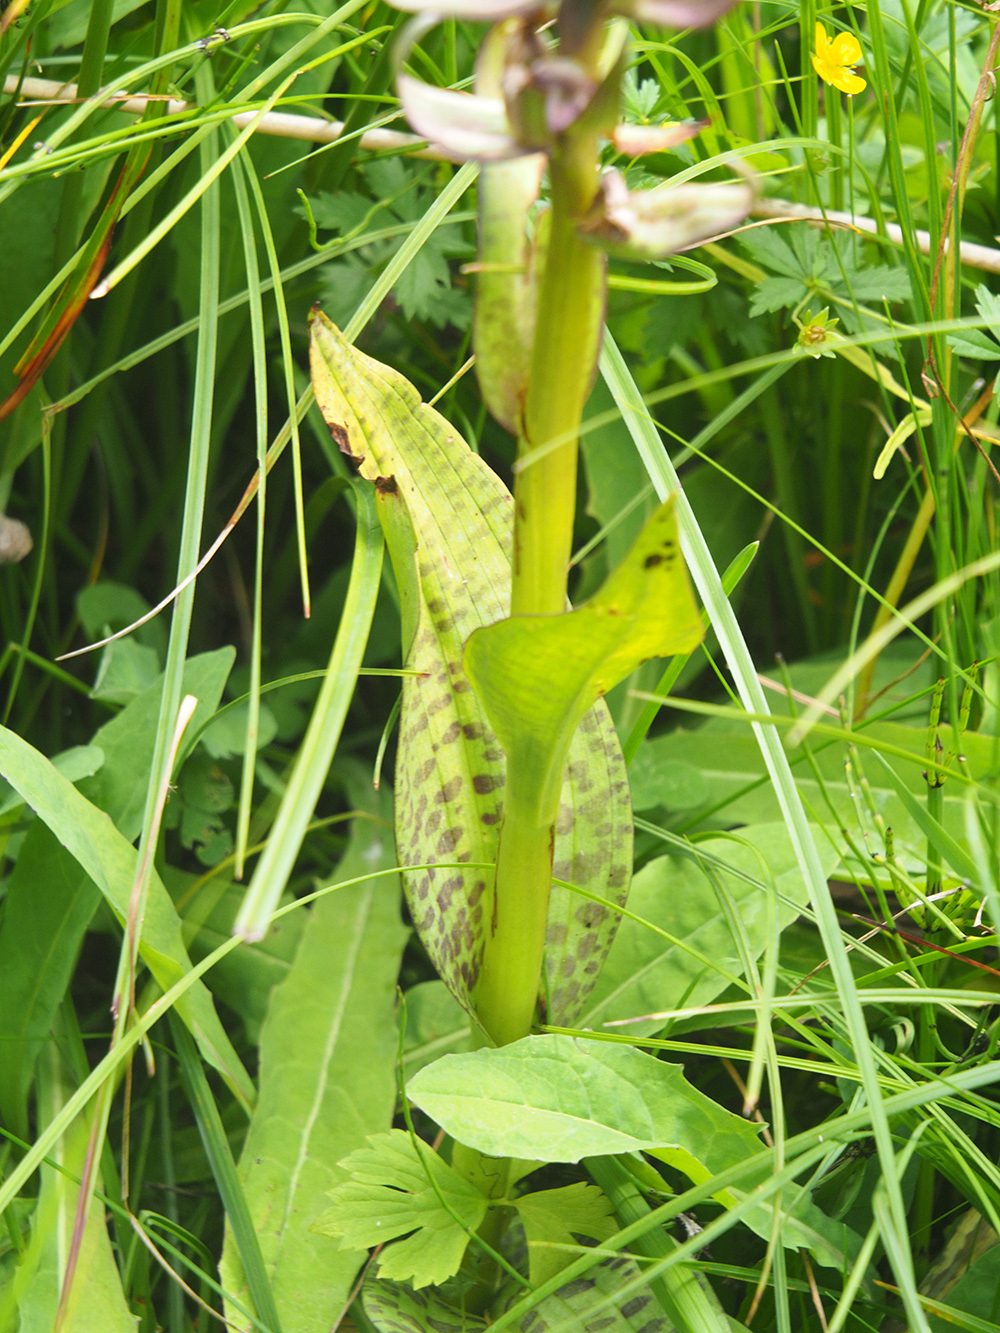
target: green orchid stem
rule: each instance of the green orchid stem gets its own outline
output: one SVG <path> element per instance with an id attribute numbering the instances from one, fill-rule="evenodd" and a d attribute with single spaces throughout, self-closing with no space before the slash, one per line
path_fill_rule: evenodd
<path id="1" fill-rule="evenodd" d="M 551 164 L 552 198 L 551 226 L 538 296 L 538 313 L 525 411 L 526 437 L 519 443 L 522 457 L 543 450 L 518 473 L 515 488 L 515 524 L 511 614 L 559 614 L 566 610 L 568 570 L 576 505 L 577 437 L 599 352 L 605 305 L 606 261 L 603 254 L 580 238 L 575 225 L 592 203 L 598 186 L 597 137 L 588 133 L 564 136 L 565 143 Z M 476 996 L 477 1014 L 484 1029 L 497 1046 L 513 1042 L 528 1034 L 534 1022 L 541 977 L 551 879 L 556 811 L 543 810 L 531 782 L 509 761 L 503 823 L 500 832 L 491 919 Z M 546 442 L 560 440 L 560 444 L 544 453 Z"/>
<path id="2" fill-rule="evenodd" d="M 597 190 L 597 144 L 591 134 L 567 145 L 567 161 L 553 160 L 551 229 L 538 294 L 538 311 L 525 413 L 525 437 L 519 442 L 519 455 L 532 459 L 518 472 L 515 484 L 515 547 L 510 614 L 558 614 L 564 610 L 576 504 L 577 438 L 584 404 L 589 394 L 598 357 L 605 305 L 606 259 L 603 253 L 582 239 L 575 227 L 592 202 Z"/>
<path id="3" fill-rule="evenodd" d="M 542 968 L 555 835 L 554 821 L 538 820 L 536 809 L 519 807 L 512 798 L 512 775 L 508 773 L 504 818 L 500 833 L 491 920 L 487 927 L 483 961 L 475 999 L 479 1021 L 497 1047 L 517 1040 L 529 1034 L 534 1022 Z"/>

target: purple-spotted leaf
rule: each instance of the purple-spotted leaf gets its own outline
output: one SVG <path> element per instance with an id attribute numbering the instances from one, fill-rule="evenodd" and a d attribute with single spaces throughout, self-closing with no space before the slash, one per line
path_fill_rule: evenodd
<path id="1" fill-rule="evenodd" d="M 312 374 L 317 401 L 339 447 L 376 486 L 378 506 L 400 593 L 405 666 L 421 674 L 404 677 L 396 778 L 396 843 L 401 866 L 428 867 L 404 872 L 404 886 L 414 923 L 440 976 L 468 1012 L 481 965 L 487 885 L 492 881 L 505 781 L 504 755 L 461 665 L 463 645 L 473 631 L 503 618 L 509 609 L 513 502 L 503 483 L 400 374 L 351 348 L 334 325 L 318 312 L 312 320 Z M 601 702 L 587 714 L 571 747 L 562 783 L 555 853 L 555 874 L 622 904 L 632 869 L 632 824 L 627 775 L 608 709 Z M 550 901 L 545 969 L 551 1022 L 572 1023 L 593 984 L 618 922 L 612 912 L 555 886 Z"/>
<path id="2" fill-rule="evenodd" d="M 390 1281 L 375 1275 L 373 1268 L 366 1277 L 362 1290 L 362 1302 L 365 1314 L 378 1333 L 425 1333 L 432 1329 L 437 1333 L 486 1333 L 488 1326 L 485 1319 L 448 1302 L 443 1295 L 433 1288 L 416 1290 L 407 1283 Z"/>
<path id="3" fill-rule="evenodd" d="M 514 616 L 474 632 L 466 642 L 464 666 L 512 768 L 515 764 L 523 789 L 516 793 L 517 801 L 531 807 L 539 825 L 549 822 L 558 808 L 560 783 L 571 743 L 582 720 L 599 698 L 648 658 L 691 652 L 703 638 L 703 628 L 680 551 L 674 503 L 671 499 L 652 513 L 628 555 L 592 598 L 569 613 L 556 616 Z M 564 878 L 557 864 L 555 875 Z"/>
<path id="4" fill-rule="evenodd" d="M 645 1288 L 636 1289 L 640 1270 L 634 1261 L 622 1255 L 596 1260 L 587 1271 L 526 1310 L 510 1325 L 514 1333 L 547 1333 L 551 1330 L 572 1330 L 576 1333 L 670 1333 L 672 1326 L 660 1312 L 652 1292 Z M 379 1333 L 487 1333 L 487 1321 L 465 1309 L 461 1291 L 455 1291 L 455 1304 L 448 1301 L 446 1292 L 424 1289 L 416 1291 L 408 1284 L 386 1280 L 372 1268 L 361 1289 L 364 1313 Z M 510 1297 L 500 1305 L 507 1306 L 524 1293 L 510 1285 Z"/>
<path id="5" fill-rule="evenodd" d="M 750 182 L 665 184 L 646 190 L 629 191 L 620 173 L 613 170 L 604 174 L 601 191 L 592 213 L 578 226 L 582 234 L 608 251 L 627 257 L 641 259 L 661 258 L 734 227 L 747 216 L 755 198 Z"/>

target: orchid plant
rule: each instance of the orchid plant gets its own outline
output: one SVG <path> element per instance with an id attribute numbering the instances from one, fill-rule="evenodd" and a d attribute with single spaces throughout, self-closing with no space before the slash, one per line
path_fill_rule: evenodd
<path id="1" fill-rule="evenodd" d="M 511 1134 L 508 1114 L 469 1110 L 507 1058 L 528 1078 L 540 1059 L 558 1089 L 583 1059 L 592 1092 L 623 1077 L 655 1090 L 668 1066 L 629 1049 L 625 1068 L 565 1036 L 537 1036 L 539 1025 L 572 1025 L 613 940 L 632 870 L 632 822 L 625 761 L 602 696 L 646 660 L 690 652 L 704 632 L 681 559 L 672 502 L 654 512 L 629 555 L 592 599 L 570 612 L 567 599 L 581 415 L 595 378 L 603 333 L 609 255 L 657 260 L 725 231 L 746 217 L 754 197 L 749 179 L 633 190 L 605 153 L 632 158 L 674 146 L 699 133 L 699 124 L 618 125 L 630 19 L 688 27 L 709 24 L 730 0 L 567 0 L 552 9 L 518 0 L 446 0 L 431 13 L 404 0 L 400 8 L 419 10 L 396 46 L 397 89 L 409 123 L 448 159 L 480 162 L 475 348 L 477 374 L 486 405 L 519 442 L 514 496 L 400 376 L 356 352 L 320 313 L 313 318 L 312 359 L 315 397 L 340 447 L 370 482 L 400 591 L 406 663 L 396 777 L 396 843 L 413 921 L 438 972 L 468 1016 L 477 1050 L 467 1071 L 446 1057 L 411 1081 L 406 1091 L 452 1138 L 449 1166 L 398 1130 L 342 1163 L 351 1174 L 319 1226 L 349 1249 L 395 1239 L 367 1287 L 366 1310 L 377 1328 L 421 1328 L 411 1289 L 446 1283 L 435 1318 L 455 1305 L 477 1320 L 511 1308 L 512 1282 L 556 1280 L 569 1258 L 533 1253 L 530 1245 L 606 1236 L 609 1213 L 641 1198 L 628 1169 L 616 1176 L 607 1142 L 590 1153 L 592 1184 L 525 1194 L 518 1187 L 526 1162 L 577 1161 L 589 1151 L 582 1139 L 558 1146 Z M 407 70 L 416 42 L 445 16 L 489 20 L 471 93 L 429 86 Z M 651 1288 L 678 1329 L 721 1329 L 721 1309 L 702 1282 L 681 1266 Z M 698 1096 L 687 1084 L 664 1095 L 689 1107 Z M 528 1263 L 517 1261 L 517 1236 L 528 1240 Z M 712 1105 L 707 1116 L 736 1120 Z"/>
<path id="2" fill-rule="evenodd" d="M 456 0 L 429 8 L 406 0 L 398 7 L 418 11 L 399 42 L 397 86 L 404 111 L 414 128 L 456 161 L 475 159 L 481 162 L 478 279 L 474 335 L 477 373 L 484 398 L 494 416 L 518 438 L 509 615 L 555 617 L 566 610 L 581 413 L 595 378 L 603 328 L 609 253 L 636 259 L 659 259 L 733 226 L 748 213 L 754 193 L 748 180 L 631 190 L 617 168 L 602 169 L 603 144 L 630 158 L 671 147 L 699 133 L 698 123 L 635 127 L 617 123 L 630 19 L 686 27 L 708 25 L 729 7 L 732 0 L 625 0 L 611 4 L 572 0 L 548 7 L 517 0 Z M 507 746 L 508 813 L 500 833 L 496 896 L 521 903 L 505 917 L 517 924 L 510 939 L 502 925 L 487 936 L 477 995 L 476 1016 L 491 1040 L 501 1044 L 528 1034 L 534 1021 L 547 918 L 557 783 L 531 833 L 511 817 L 511 800 L 521 786 Z M 432 87 L 406 71 L 406 61 L 418 39 L 445 15 L 493 22 L 480 50 L 473 94 Z M 496 711 L 482 695 L 489 685 L 476 686 L 495 727 Z M 548 207 L 538 207 L 547 166 Z M 515 839 L 519 848 L 512 861 L 507 852 Z"/>

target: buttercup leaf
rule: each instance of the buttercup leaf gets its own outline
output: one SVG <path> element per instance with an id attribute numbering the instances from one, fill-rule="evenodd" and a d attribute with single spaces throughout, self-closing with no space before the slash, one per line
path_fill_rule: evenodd
<path id="1" fill-rule="evenodd" d="M 504 755 L 464 672 L 461 651 L 471 631 L 504 618 L 509 606 L 512 499 L 501 481 L 401 375 L 350 347 L 335 327 L 318 312 L 313 318 L 311 355 L 316 399 L 339 446 L 375 484 L 379 510 L 400 591 L 404 664 L 419 675 L 404 677 L 396 783 L 396 842 L 400 864 L 431 867 L 403 873 L 404 886 L 414 923 L 441 977 L 468 1011 L 481 964 L 484 902 L 495 859 L 506 777 Z M 562 782 L 555 850 L 555 875 L 617 902 L 623 902 L 631 873 L 632 823 L 627 778 L 618 740 L 606 708 L 601 702 L 587 714 L 571 744 Z M 594 982 L 618 920 L 609 910 L 555 886 L 550 899 L 545 967 L 550 1022 L 571 1023 Z"/>
<path id="2" fill-rule="evenodd" d="M 328 1193 L 333 1205 L 317 1219 L 313 1230 L 340 1239 L 340 1249 L 361 1250 L 407 1237 L 381 1251 L 381 1273 L 388 1278 L 411 1281 L 416 1288 L 441 1284 L 458 1271 L 471 1235 L 482 1223 L 488 1206 L 485 1197 L 425 1144 L 418 1148 L 405 1131 L 396 1130 L 369 1136 L 368 1146 L 351 1154 L 340 1164 L 352 1177 Z"/>
<path id="3" fill-rule="evenodd" d="M 532 1286 L 539 1286 L 571 1263 L 575 1257 L 572 1251 L 549 1248 L 556 1245 L 574 1246 L 576 1236 L 584 1236 L 596 1241 L 607 1239 L 617 1228 L 610 1202 L 598 1187 L 580 1181 L 565 1187 L 526 1194 L 515 1202 L 524 1229 L 529 1253 L 529 1275 Z"/>

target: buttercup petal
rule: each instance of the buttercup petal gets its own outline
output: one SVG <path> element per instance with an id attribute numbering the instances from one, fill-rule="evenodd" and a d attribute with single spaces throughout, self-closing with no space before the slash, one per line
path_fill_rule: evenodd
<path id="1" fill-rule="evenodd" d="M 860 44 L 853 33 L 844 32 L 838 35 L 832 43 L 830 48 L 832 56 L 835 62 L 845 66 L 854 66 L 862 61 L 862 50 Z"/>
<path id="2" fill-rule="evenodd" d="M 862 92 L 867 86 L 866 81 L 847 69 L 838 72 L 836 78 L 831 81 L 840 91 L 848 95 L 852 95 Z"/>

